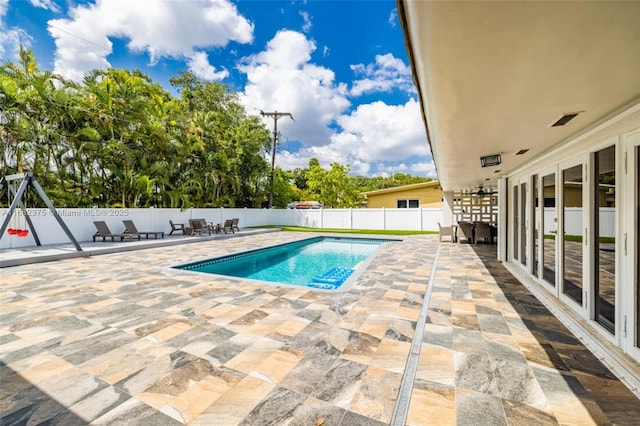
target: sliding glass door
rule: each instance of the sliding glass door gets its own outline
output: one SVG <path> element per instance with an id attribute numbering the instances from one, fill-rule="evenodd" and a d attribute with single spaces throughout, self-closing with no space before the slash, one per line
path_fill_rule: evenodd
<path id="1" fill-rule="evenodd" d="M 557 200 L 556 189 L 556 173 L 552 172 L 544 175 L 541 180 L 542 190 L 542 200 L 541 204 L 542 208 L 541 217 L 542 239 L 542 277 L 545 282 L 553 287 L 556 285 L 556 239 L 558 235 Z"/>
<path id="2" fill-rule="evenodd" d="M 513 258 L 517 260 L 519 257 L 519 239 L 518 237 L 520 228 L 519 225 L 519 191 L 518 184 L 513 185 L 513 241 L 512 245 L 513 251 Z"/>
<path id="3" fill-rule="evenodd" d="M 539 189 L 538 176 L 537 174 L 533 176 L 532 188 L 533 202 L 532 210 L 533 208 L 533 259 L 532 272 L 535 277 L 539 277 L 539 269 L 540 233 L 540 218 L 541 206 L 539 194 Z"/>
<path id="4" fill-rule="evenodd" d="M 635 325 L 635 348 L 640 349 L 640 133 L 637 138 L 639 145 L 634 146 L 634 154 L 632 158 L 634 159 L 634 164 L 632 169 L 635 175 L 633 192 L 635 195 L 635 200 L 633 200 L 635 217 L 634 224 L 635 228 L 634 232 L 635 242 L 635 269 L 634 273 L 635 285 L 635 296 L 636 300 L 635 307 Z M 637 359 L 640 361 L 640 355 Z"/>
<path id="5" fill-rule="evenodd" d="M 595 303 L 595 314 L 594 319 L 604 327 L 609 333 L 615 334 L 616 303 L 616 289 L 615 285 L 616 271 L 615 235 L 616 231 L 616 149 L 614 145 L 594 153 L 593 160 L 594 179 L 592 179 L 593 208 L 594 240 L 592 256 Z"/>
<path id="6" fill-rule="evenodd" d="M 624 323 L 617 327 L 625 341 L 626 351 L 640 363 L 640 129 L 624 136 L 625 142 L 622 146 L 623 168 L 619 173 L 619 181 L 624 183 L 619 199 L 621 212 L 624 219 L 624 241 L 618 243 L 616 247 L 620 249 L 623 255 L 618 257 L 624 267 L 620 271 L 622 275 L 618 277 L 619 293 L 618 308 L 623 310 L 618 318 Z"/>
<path id="7" fill-rule="evenodd" d="M 522 265 L 527 265 L 527 214 L 526 216 L 527 208 L 527 183 L 523 181 L 520 185 L 520 198 L 519 215 L 520 227 L 518 231 L 520 233 L 519 237 L 520 245 L 520 260 Z"/>
<path id="8" fill-rule="evenodd" d="M 564 166 L 561 171 L 562 193 L 561 203 L 562 225 L 561 246 L 562 278 L 562 294 L 582 307 L 583 303 L 583 279 L 584 275 L 583 264 L 584 230 L 583 215 L 584 179 L 582 161 L 576 164 Z"/>

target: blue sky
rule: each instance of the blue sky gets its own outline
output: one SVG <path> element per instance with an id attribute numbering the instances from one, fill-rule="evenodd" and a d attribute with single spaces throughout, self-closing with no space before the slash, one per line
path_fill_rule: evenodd
<path id="1" fill-rule="evenodd" d="M 277 122 L 281 137 L 275 164 L 287 169 L 306 166 L 310 158 L 315 157 L 327 168 L 332 161 L 350 165 L 352 174 L 375 176 L 399 172 L 435 178 L 435 172 L 419 110 L 418 96 L 412 80 L 394 0 L 310 1 L 149 0 L 0 0 L 0 60 L 14 59 L 19 43 L 32 47 L 42 67 L 79 82 L 90 69 L 111 67 L 142 70 L 175 94 L 168 82 L 169 77 L 178 75 L 178 70 L 190 70 L 201 78 L 226 84 L 238 93 L 249 114 L 259 114 L 259 110 L 290 112 L 295 120 L 284 117 Z M 273 130 L 273 119 L 264 118 L 266 126 Z"/>

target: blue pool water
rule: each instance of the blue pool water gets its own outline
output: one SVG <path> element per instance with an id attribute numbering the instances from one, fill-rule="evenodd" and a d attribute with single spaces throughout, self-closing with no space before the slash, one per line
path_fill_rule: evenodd
<path id="1" fill-rule="evenodd" d="M 277 246 L 180 265 L 175 268 L 193 271 L 273 282 L 328 289 L 338 288 L 355 270 L 363 262 L 376 251 L 381 244 L 395 240 L 361 238 L 316 237 Z"/>

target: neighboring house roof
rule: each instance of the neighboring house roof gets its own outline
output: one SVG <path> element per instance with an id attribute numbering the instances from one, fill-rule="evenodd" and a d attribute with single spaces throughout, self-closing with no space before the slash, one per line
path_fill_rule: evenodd
<path id="1" fill-rule="evenodd" d="M 406 185 L 390 188 L 365 192 L 360 193 L 363 195 L 374 195 L 387 193 L 400 192 L 412 189 L 426 188 L 435 186 L 439 186 L 439 181 L 435 180 L 436 181 L 432 181 L 415 184 Z"/>

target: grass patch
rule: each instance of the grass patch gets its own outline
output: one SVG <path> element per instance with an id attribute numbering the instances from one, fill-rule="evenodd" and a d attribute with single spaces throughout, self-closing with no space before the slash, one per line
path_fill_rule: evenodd
<path id="1" fill-rule="evenodd" d="M 261 226 L 256 228 L 278 228 L 284 231 L 299 232 L 311 232 L 334 233 L 357 234 L 387 235 L 405 235 L 428 234 L 438 234 L 438 231 L 424 231 L 402 230 L 369 230 L 347 229 L 316 228 L 312 228 L 291 226 L 279 226 L 272 225 L 268 226 Z"/>

